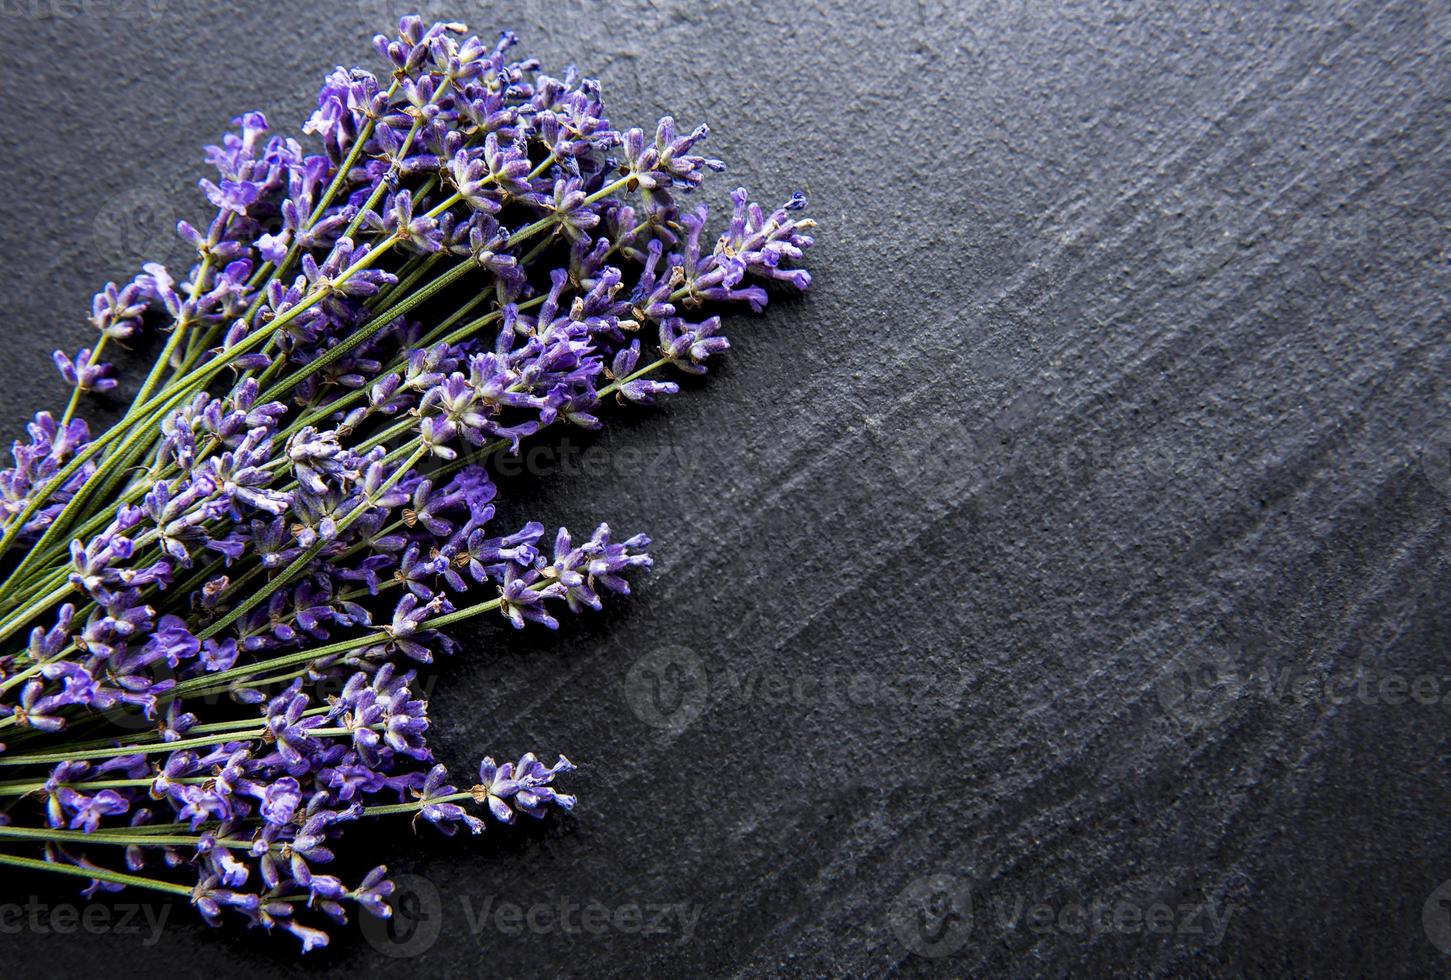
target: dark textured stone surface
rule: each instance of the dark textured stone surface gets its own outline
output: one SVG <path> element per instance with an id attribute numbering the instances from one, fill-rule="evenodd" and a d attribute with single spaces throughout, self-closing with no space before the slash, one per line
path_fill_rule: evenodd
<path id="1" fill-rule="evenodd" d="M 1088 3 L 654 3 L 424 4 L 427 12 L 516 28 L 550 66 L 576 61 L 602 76 L 618 119 L 669 112 L 710 122 L 736 177 L 770 199 L 805 189 L 822 224 L 811 297 L 735 327 L 736 350 L 702 390 L 626 420 L 598 440 L 617 462 L 600 475 L 510 482 L 514 514 L 648 531 L 660 542 L 657 573 L 604 616 L 523 640 L 480 624 L 432 696 L 444 756 L 464 767 L 481 752 L 564 751 L 583 763 L 575 818 L 467 843 L 377 834 L 377 856 L 426 880 L 420 900 L 442 932 L 411 961 L 383 958 L 354 931 L 305 966 L 354 976 L 1101 973 L 1442 973 L 1449 962 L 1422 923 L 1429 896 L 1451 874 L 1447 585 L 1447 131 L 1451 14 L 1444 2 Z M 244 107 L 300 121 L 322 70 L 367 57 L 363 37 L 401 4 L 194 4 L 173 0 L 7 0 L 0 8 L 6 103 L 2 420 L 11 433 L 34 406 L 58 401 L 48 351 L 88 341 L 83 308 L 95 285 L 160 251 L 173 216 L 195 213 L 196 146 Z M 0 957 L 6 975 L 270 975 L 293 965 L 288 942 L 200 926 L 179 906 L 154 946 L 128 935 L 5 935 Z M 932 886 L 957 897 L 939 932 L 914 933 L 892 910 Z M 7 874 L 6 896 L 73 901 L 71 888 Z M 577 910 L 560 925 L 560 900 L 615 912 L 606 930 Z M 1133 928 L 1159 902 L 1172 908 L 1161 934 Z M 643 925 L 631 905 L 687 910 Z M 511 936 L 501 901 L 535 916 Z M 1397 684 L 1421 678 L 1420 699 L 1396 704 Z M 1076 907 L 1098 908 L 1107 927 L 1081 924 Z"/>

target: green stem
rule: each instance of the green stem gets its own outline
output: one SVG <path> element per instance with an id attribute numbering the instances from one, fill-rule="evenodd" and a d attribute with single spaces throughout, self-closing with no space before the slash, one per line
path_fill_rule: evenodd
<path id="1" fill-rule="evenodd" d="M 72 590 L 72 586 L 67 583 L 57 587 L 39 598 L 33 601 L 25 608 L 6 617 L 4 621 L 0 626 L 0 639 L 8 638 L 11 634 L 21 627 L 33 617 L 50 606 L 50 604 L 62 598 Z"/>
<path id="2" fill-rule="evenodd" d="M 40 871 L 48 871 L 127 886 L 149 889 L 188 898 L 193 896 L 193 887 L 94 867 L 81 867 L 0 853 L 0 864 Z"/>
<path id="3" fill-rule="evenodd" d="M 211 688 L 223 689 L 232 682 L 253 675 L 311 663 L 316 660 L 387 642 L 393 638 L 389 627 L 380 627 L 369 633 L 316 647 L 280 655 L 212 674 L 182 681 L 163 700 L 194 696 Z M 503 599 L 493 599 L 431 618 L 422 624 L 423 629 L 434 629 L 500 609 Z M 550 582 L 542 581 L 533 586 L 538 590 L 547 586 Z"/>
<path id="4" fill-rule="evenodd" d="M 255 727 L 239 732 L 219 734 L 137 746 L 116 746 L 80 750 L 70 749 L 58 752 L 14 754 L 0 754 L 0 766 L 53 764 L 75 760 L 108 759 L 118 756 L 170 752 L 182 749 L 206 747 L 234 741 L 246 742 L 264 738 L 269 729 Z M 352 735 L 352 728 L 317 728 L 307 730 L 308 737 L 324 737 Z M 381 729 L 385 723 L 379 723 L 370 727 Z"/>
<path id="5" fill-rule="evenodd" d="M 117 779 L 61 783 L 56 785 L 87 790 L 87 791 L 111 788 L 127 788 L 150 787 L 155 783 L 156 777 L 140 779 Z M 22 796 L 45 790 L 48 784 L 44 782 L 23 782 L 0 783 L 0 795 L 9 796 Z M 186 777 L 169 779 L 172 783 L 200 785 L 210 781 L 214 777 Z"/>
<path id="6" fill-rule="evenodd" d="M 179 835 L 114 836 L 106 833 L 44 828 L 0 826 L 0 839 L 33 840 L 129 846 L 137 844 L 148 846 L 198 846 L 201 842 L 201 836 Z M 252 849 L 253 841 L 214 837 L 210 840 L 213 845 L 233 849 Z M 269 845 L 281 849 L 282 844 Z"/>
<path id="7" fill-rule="evenodd" d="M 158 384 L 170 364 L 180 342 L 193 322 L 184 315 L 175 324 L 165 346 L 142 385 L 132 400 L 132 406 L 144 404 Z M 214 256 L 208 252 L 203 255 L 203 260 L 192 285 L 189 298 L 194 304 L 201 294 L 204 283 L 211 270 Z M 122 424 L 131 417 L 131 410 L 123 417 Z"/>

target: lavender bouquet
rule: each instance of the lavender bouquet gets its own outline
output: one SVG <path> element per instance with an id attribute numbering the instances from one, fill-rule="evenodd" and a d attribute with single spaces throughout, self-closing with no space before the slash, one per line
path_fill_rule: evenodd
<path id="1" fill-rule="evenodd" d="M 108 284 L 93 300 L 94 345 L 54 359 L 72 393 L 61 413 L 38 412 L 0 480 L 0 768 L 0 864 L 79 877 L 88 895 L 130 887 L 182 896 L 212 925 L 229 917 L 296 935 L 305 951 L 327 943 L 326 921 L 345 922 L 350 904 L 385 917 L 392 887 L 382 866 L 350 883 L 327 871 L 351 823 L 374 816 L 431 825 L 447 835 L 575 804 L 555 783 L 571 762 L 481 760 L 477 782 L 461 789 L 433 758 L 413 668 L 455 651 L 446 627 L 484 613 L 555 628 L 557 611 L 599 609 L 603 592 L 628 593 L 628 574 L 650 566 L 646 536 L 617 537 L 605 523 L 581 539 L 534 524 L 497 529 L 488 459 L 558 426 L 597 428 L 608 403 L 646 405 L 677 390 L 667 371 L 695 373 L 728 345 L 713 308 L 765 306 L 769 286 L 802 291 L 810 276 L 791 265 L 811 243 L 799 195 L 769 213 L 736 190 L 729 221 L 710 245 L 705 207 L 687 208 L 677 198 L 723 164 L 696 153 L 707 129 L 615 129 L 605 116 L 598 83 L 569 71 L 560 79 L 513 55 L 513 34 L 490 45 L 455 25 L 408 19 L 374 43 L 390 74 L 338 68 L 327 77 L 302 134 L 318 153 L 249 112 L 205 156 L 218 175 L 199 182 L 216 215 L 205 225 L 177 224 L 196 261 L 183 276 L 152 262 L 125 285 Z M 84 396 L 117 388 L 105 349 L 157 329 L 165 343 L 118 422 L 94 437 L 77 412 Z"/>

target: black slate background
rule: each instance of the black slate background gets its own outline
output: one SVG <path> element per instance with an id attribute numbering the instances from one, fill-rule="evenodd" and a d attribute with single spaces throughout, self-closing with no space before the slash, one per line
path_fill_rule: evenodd
<path id="1" fill-rule="evenodd" d="M 521 832 L 444 843 L 401 826 L 368 838 L 369 850 L 412 878 L 413 931 L 367 940 L 352 929 L 302 969 L 342 975 L 823 975 L 1445 973 L 1451 929 L 1431 894 L 1451 876 L 1447 522 L 1451 491 L 1446 319 L 1451 5 L 1425 2 L 900 2 L 852 5 L 652 2 L 422 4 L 487 32 L 508 25 L 553 69 L 573 62 L 602 77 L 617 122 L 671 113 L 713 125 L 712 149 L 733 164 L 712 200 L 739 180 L 770 201 L 804 189 L 821 224 L 810 297 L 734 323 L 735 349 L 704 386 L 604 433 L 602 470 L 508 481 L 508 516 L 649 530 L 660 562 L 633 598 L 548 636 L 477 624 L 432 693 L 437 744 L 466 773 L 480 753 L 565 752 L 581 764 L 576 815 Z M 0 75 L 4 82 L 0 415 L 8 439 L 35 407 L 61 401 L 48 352 L 85 344 L 88 295 L 146 257 L 178 258 L 166 228 L 197 208 L 198 147 L 252 106 L 282 125 L 304 118 L 320 75 L 337 62 L 372 64 L 365 37 L 407 7 L 391 2 L 205 5 L 169 0 L 3 0 Z M 292 941 L 202 927 L 179 905 L 154 944 L 116 929 L 61 935 L 11 925 L 0 946 L 6 976 L 258 976 L 296 969 Z M 80 903 L 69 884 L 7 874 L 6 899 Z M 952 900 L 936 934 L 893 912 L 934 888 Z M 1172 908 L 1161 934 L 1131 929 L 1158 902 Z M 1105 927 L 1079 928 L 1078 906 L 1102 910 Z M 1262 682 L 1283 672 L 1301 682 L 1289 693 Z"/>

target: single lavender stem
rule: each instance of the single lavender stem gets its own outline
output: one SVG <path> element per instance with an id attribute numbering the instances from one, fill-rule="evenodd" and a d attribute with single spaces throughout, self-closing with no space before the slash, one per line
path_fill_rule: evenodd
<path id="1" fill-rule="evenodd" d="M 72 743 L 72 747 L 78 749 L 109 748 L 118 745 L 148 744 L 163 741 L 160 730 L 153 730 L 112 737 L 101 738 Z M 257 716 L 229 721 L 195 725 L 187 730 L 188 736 L 231 732 L 255 728 L 259 720 Z M 332 705 L 322 705 L 304 711 L 300 717 L 312 717 L 326 714 L 332 710 Z"/>
<path id="2" fill-rule="evenodd" d="M 367 806 L 363 807 L 361 816 L 368 817 L 373 817 L 404 814 L 417 812 L 427 805 L 432 805 L 469 800 L 477 801 L 477 794 L 472 791 L 465 791 L 433 798 L 425 801 Z"/>
<path id="3" fill-rule="evenodd" d="M 213 689 L 224 690 L 225 685 L 217 689 L 217 682 L 228 682 L 271 670 L 311 663 L 316 660 L 387 642 L 393 638 L 389 627 L 380 627 L 370 633 L 320 646 L 296 651 L 179 682 L 173 689 L 157 699 L 162 703 Z M 423 628 L 434 629 L 499 609 L 503 605 L 502 598 L 471 605 L 424 621 Z M 528 587 L 539 592 L 550 585 L 549 581 L 540 581 Z"/>
<path id="4" fill-rule="evenodd" d="M 82 393 L 82 389 L 78 383 L 72 390 L 67 405 L 62 414 L 60 425 L 64 426 L 69 423 L 78 407 Z M 107 334 L 103 332 L 93 348 L 87 360 L 87 366 L 92 367 L 98 363 L 109 338 Z"/>
<path id="5" fill-rule="evenodd" d="M 45 828 L 33 828 L 13 826 L 0 826 L 0 839 L 69 842 L 81 842 L 121 846 L 128 846 L 144 842 L 148 846 L 199 846 L 202 842 L 201 836 L 175 835 L 149 835 L 139 838 L 135 835 L 122 836 L 105 833 Z M 253 841 L 213 836 L 210 840 L 211 845 L 230 849 L 249 850 L 253 847 Z M 273 849 L 281 850 L 285 845 L 279 842 L 267 846 Z"/>
<path id="6" fill-rule="evenodd" d="M 33 870 L 48 871 L 127 886 L 149 889 L 191 899 L 194 891 L 192 887 L 175 883 L 93 867 L 81 867 L 0 853 L 0 864 Z"/>
<path id="7" fill-rule="evenodd" d="M 182 315 L 173 327 L 167 342 L 148 375 L 132 400 L 131 406 L 118 424 L 125 424 L 132 416 L 132 410 L 137 406 L 146 402 L 164 374 L 182 338 L 186 333 L 192 322 L 187 315 Z M 213 257 L 208 251 L 203 257 L 201 265 L 190 290 L 190 301 L 193 305 L 200 296 L 204 282 L 212 267 Z"/>
<path id="8" fill-rule="evenodd" d="M 121 756 L 170 752 L 182 749 L 204 747 L 233 742 L 248 742 L 266 737 L 270 730 L 265 726 L 254 726 L 239 732 L 221 733 L 221 737 L 203 736 L 153 744 L 64 751 L 43 753 L 0 754 L 0 766 L 12 766 L 46 764 L 95 759 L 109 759 Z M 352 735 L 354 728 L 317 728 L 306 730 L 307 737 L 326 737 Z M 387 724 L 380 722 L 367 727 L 381 731 Z"/>
<path id="9" fill-rule="evenodd" d="M 109 779 L 58 783 L 53 785 L 89 790 L 151 787 L 156 781 L 155 777 L 135 779 Z M 0 796 L 24 796 L 42 791 L 52 784 L 47 781 L 40 782 L 22 782 L 0 783 Z M 215 777 L 207 777 L 168 777 L 168 782 L 191 785 L 202 785 Z"/>
<path id="10" fill-rule="evenodd" d="M 175 831 L 215 830 L 221 827 L 220 821 L 204 821 L 195 828 L 189 823 L 148 824 L 121 828 L 104 828 L 86 836 L 87 840 L 100 842 L 151 845 L 159 843 Z M 477 802 L 483 787 L 475 787 L 468 790 L 397 804 L 380 804 L 359 807 L 358 817 L 378 817 L 416 813 L 426 806 L 469 801 Z M 231 822 L 237 826 L 258 824 L 258 818 L 250 817 Z M 199 842 L 199 836 L 186 838 L 189 843 Z M 247 841 L 244 846 L 250 847 L 253 842 Z M 223 839 L 218 838 L 215 843 L 221 844 Z M 191 888 L 185 891 L 191 895 Z"/>

